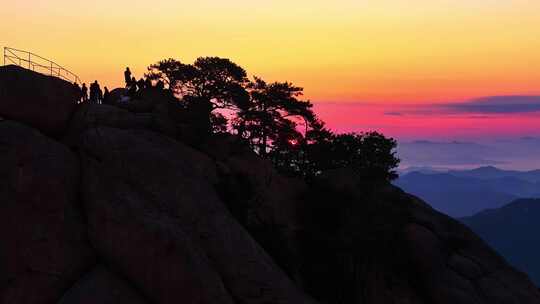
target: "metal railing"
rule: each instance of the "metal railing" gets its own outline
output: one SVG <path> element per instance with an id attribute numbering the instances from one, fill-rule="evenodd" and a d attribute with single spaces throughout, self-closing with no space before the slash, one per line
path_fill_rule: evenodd
<path id="1" fill-rule="evenodd" d="M 54 76 L 73 83 L 81 83 L 80 78 L 75 74 L 52 61 L 30 52 L 12 48 L 4 47 L 4 65 L 13 64 L 37 72 L 47 75 Z"/>

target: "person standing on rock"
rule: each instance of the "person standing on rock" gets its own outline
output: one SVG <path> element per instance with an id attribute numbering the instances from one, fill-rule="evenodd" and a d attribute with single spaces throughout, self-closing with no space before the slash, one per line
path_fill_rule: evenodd
<path id="1" fill-rule="evenodd" d="M 137 90 L 137 82 L 134 76 L 131 80 L 130 83 L 131 84 L 128 88 L 128 92 L 127 93 L 130 98 L 134 98 L 136 96 Z"/>
<path id="2" fill-rule="evenodd" d="M 97 98 L 96 91 L 95 82 L 93 83 L 91 83 L 89 89 L 89 101 L 93 103 L 94 103 L 96 98 Z"/>
<path id="3" fill-rule="evenodd" d="M 103 100 L 103 92 L 100 87 L 99 84 L 96 83 L 97 85 L 98 102 L 98 104 L 102 104 Z"/>
<path id="4" fill-rule="evenodd" d="M 101 94 L 102 96 L 102 93 L 98 83 L 97 80 L 95 82 L 91 84 L 90 89 L 90 102 L 95 103 L 99 103 L 100 97 Z"/>
<path id="5" fill-rule="evenodd" d="M 107 87 L 105 85 L 104 90 L 102 103 L 105 104 L 110 104 L 110 93 Z"/>
<path id="6" fill-rule="evenodd" d="M 82 86 L 81 90 L 81 94 L 82 102 L 87 102 L 88 100 L 88 89 L 85 83 L 83 83 Z"/>
<path id="7" fill-rule="evenodd" d="M 125 80 L 126 84 L 126 88 L 129 88 L 132 84 L 132 75 L 130 70 L 129 67 L 126 67 L 126 69 L 124 73 Z"/>
<path id="8" fill-rule="evenodd" d="M 78 83 L 76 82 L 73 83 L 73 84 L 76 96 L 76 102 L 79 103 L 82 101 L 82 90 Z"/>

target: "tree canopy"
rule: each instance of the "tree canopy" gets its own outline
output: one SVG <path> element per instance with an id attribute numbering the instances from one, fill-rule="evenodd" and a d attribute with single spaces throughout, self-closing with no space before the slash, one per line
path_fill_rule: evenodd
<path id="1" fill-rule="evenodd" d="M 186 110 L 192 112 L 193 123 L 201 125 L 200 129 L 209 134 L 213 132 L 232 132 L 244 139 L 260 156 L 270 159 L 278 169 L 284 173 L 308 178 L 317 176 L 328 170 L 342 168 L 350 168 L 360 176 L 367 177 L 372 179 L 389 181 L 398 177 L 395 171 L 400 161 L 395 155 L 396 141 L 376 132 L 336 134 L 329 130 L 313 111 L 313 104 L 307 100 L 302 100 L 303 89 L 289 82 L 275 82 L 269 83 L 258 77 L 249 80 L 244 69 L 228 59 L 216 57 L 200 57 L 192 64 L 186 64 L 174 59 L 165 59 L 149 66 L 146 76 L 149 80 L 162 82 L 166 88 L 182 101 Z"/>
<path id="2" fill-rule="evenodd" d="M 174 59 L 166 59 L 150 66 L 148 69 L 147 77 L 153 80 L 163 81 L 172 92 L 177 96 L 181 98 L 190 97 L 194 100 L 207 102 L 211 104 L 211 110 L 220 109 L 244 109 L 248 104 L 249 99 L 245 88 L 249 82 L 247 78 L 246 71 L 241 67 L 229 60 L 217 57 L 200 57 L 192 64 L 186 64 Z"/>
<path id="3" fill-rule="evenodd" d="M 302 94 L 303 89 L 287 82 L 276 82 L 269 84 L 259 78 L 255 77 L 254 81 L 249 83 L 247 87 L 250 98 L 250 102 L 248 107 L 236 113 L 236 117 L 233 123 L 233 127 L 239 135 L 247 139 L 260 155 L 266 155 L 272 144 L 281 140 L 297 140 L 301 135 L 298 130 L 298 121 L 303 122 L 305 126 L 309 126 L 314 120 L 314 114 L 312 111 L 312 104 L 308 101 L 303 101 L 298 99 Z"/>

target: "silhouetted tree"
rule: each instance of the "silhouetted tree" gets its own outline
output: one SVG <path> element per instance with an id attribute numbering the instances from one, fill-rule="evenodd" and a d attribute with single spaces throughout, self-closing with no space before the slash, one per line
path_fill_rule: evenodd
<path id="1" fill-rule="evenodd" d="M 362 134 L 361 138 L 360 149 L 358 152 L 358 157 L 352 162 L 347 164 L 357 171 L 357 173 L 366 177 L 371 177 L 382 180 L 390 181 L 398 177 L 396 170 L 400 162 L 399 158 L 396 155 L 397 142 L 393 138 L 388 138 L 377 132 L 370 132 Z"/>
<path id="2" fill-rule="evenodd" d="M 374 181 L 390 181 L 397 177 L 395 170 L 399 164 L 399 160 L 395 154 L 395 149 L 397 145 L 394 139 L 384 137 L 381 133 L 373 132 L 360 134 L 352 133 L 333 135 L 330 142 L 321 144 L 318 140 L 311 144 L 316 149 L 309 149 L 309 154 L 318 153 L 314 155 L 309 155 L 309 159 L 316 164 L 317 170 L 324 171 L 324 170 L 340 168 L 352 168 L 358 175 Z"/>
<path id="3" fill-rule="evenodd" d="M 294 125 L 290 125 L 284 132 L 277 133 L 275 138 L 272 143 L 271 149 L 266 156 L 272 161 L 274 165 L 281 173 L 294 176 L 295 175 L 303 175 L 304 169 L 302 159 L 304 153 L 303 136 L 300 132 L 297 131 Z"/>
<path id="4" fill-rule="evenodd" d="M 237 113 L 237 117 L 234 123 L 234 127 L 240 135 L 248 139 L 260 155 L 264 156 L 268 153 L 272 143 L 278 144 L 284 144 L 288 141 L 292 142 L 300 139 L 297 129 L 299 122 L 303 123 L 307 127 L 313 121 L 315 116 L 312 111 L 312 104 L 308 101 L 302 101 L 297 98 L 302 95 L 303 89 L 295 86 L 288 82 L 276 82 L 269 84 L 259 78 L 255 78 L 254 81 L 248 84 L 247 89 L 250 95 L 250 100 L 249 107 L 242 110 Z"/>
<path id="5" fill-rule="evenodd" d="M 274 148 L 269 155 L 277 169 L 288 175 L 298 175 L 308 178 L 316 177 L 328 170 L 343 168 L 352 168 L 357 175 L 372 181 L 391 181 L 397 177 L 396 169 L 399 164 L 399 159 L 395 156 L 396 141 L 376 132 L 361 133 L 334 134 L 325 128 L 323 122 L 317 122 L 312 129 L 307 132 L 305 137 L 300 137 L 294 141 L 288 140 L 274 142 Z"/>
<path id="6" fill-rule="evenodd" d="M 317 120 L 311 124 L 311 128 L 306 132 L 303 147 L 302 159 L 299 167 L 302 175 L 305 177 L 311 177 L 316 176 L 322 173 L 322 171 L 329 169 L 333 167 L 332 155 L 333 151 L 333 143 L 335 136 L 330 130 L 325 127 L 325 123 L 321 120 Z"/>
<path id="7" fill-rule="evenodd" d="M 213 133 L 224 133 L 228 131 L 228 121 L 226 117 L 222 114 L 218 112 L 216 113 L 212 113 L 211 116 L 211 124 Z"/>
<path id="8" fill-rule="evenodd" d="M 146 75 L 147 78 L 151 80 L 155 80 L 164 84 L 169 90 L 173 91 L 177 88 L 177 84 L 180 80 L 175 78 L 182 75 L 179 70 L 188 68 L 190 66 L 181 63 L 180 61 L 170 58 L 158 62 L 149 66 L 148 69 L 149 72 Z"/>
<path id="9" fill-rule="evenodd" d="M 179 61 L 172 59 L 163 60 L 149 67 L 149 72 L 146 76 L 152 80 L 162 81 L 178 97 L 187 103 L 199 103 L 196 105 L 188 105 L 188 108 L 199 112 L 198 118 L 198 122 L 208 127 L 208 131 L 211 131 L 212 120 L 216 120 L 213 113 L 217 109 L 239 110 L 249 107 L 249 96 L 245 88 L 248 81 L 245 70 L 228 59 L 216 57 L 200 57 L 192 65 L 184 64 Z"/>
<path id="10" fill-rule="evenodd" d="M 148 80 L 157 82 L 156 88 L 166 88 L 183 101 L 181 109 L 187 113 L 188 122 L 199 137 L 204 134 L 226 132 L 230 125 L 223 111 L 231 111 L 235 117 L 230 126 L 236 133 L 247 140 L 258 154 L 271 160 L 281 172 L 308 178 L 317 176 L 328 170 L 340 168 L 351 168 L 359 175 L 369 180 L 389 181 L 397 177 L 395 170 L 400 160 L 395 156 L 396 141 L 376 132 L 362 133 L 335 134 L 326 128 L 324 122 L 315 116 L 312 103 L 300 99 L 304 90 L 288 82 L 280 82 L 268 83 L 256 76 L 251 83 L 247 78 L 245 70 L 230 60 L 217 57 L 200 57 L 192 64 L 186 64 L 174 59 L 166 59 L 150 66 L 146 75 Z"/>

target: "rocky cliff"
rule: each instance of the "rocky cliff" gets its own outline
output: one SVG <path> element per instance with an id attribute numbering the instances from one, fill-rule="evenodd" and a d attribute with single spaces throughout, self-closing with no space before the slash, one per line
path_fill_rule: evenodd
<path id="1" fill-rule="evenodd" d="M 74 85 L 63 80 L 54 77 L 32 72 L 18 66 L 9 65 L 0 67 L 0 117 L 15 120 L 26 124 L 35 128 L 48 135 L 56 136 L 60 134 L 64 131 L 71 116 L 77 105 L 74 101 L 78 98 L 78 93 Z"/>
<path id="2" fill-rule="evenodd" d="M 185 126 L 168 112 L 173 101 L 153 96 L 145 97 L 149 109 L 138 111 L 103 105 L 56 104 L 59 112 L 71 113 L 63 120 L 58 117 L 55 139 L 48 136 L 51 130 L 38 122 L 48 120 L 46 111 L 40 111 L 41 91 L 33 96 L 25 90 L 23 98 L 17 99 L 17 91 L 10 91 L 8 99 L 1 98 L 0 116 L 12 118 L 0 122 L 0 226 L 0 303 L 198 303 L 264 304 L 270 303 L 540 303 L 540 294 L 525 275 L 515 270 L 463 225 L 435 211 L 419 200 L 389 185 L 366 190 L 350 171 L 344 170 L 330 172 L 310 183 L 278 175 L 270 164 L 259 158 L 233 136 L 219 135 L 207 139 L 195 149 L 184 142 Z M 20 119 L 13 114 L 13 100 L 22 100 L 37 112 Z M 50 81 L 33 75 L 31 88 Z M 53 102 L 57 90 L 43 93 Z M 3 74 L 0 80 L 18 81 Z"/>

